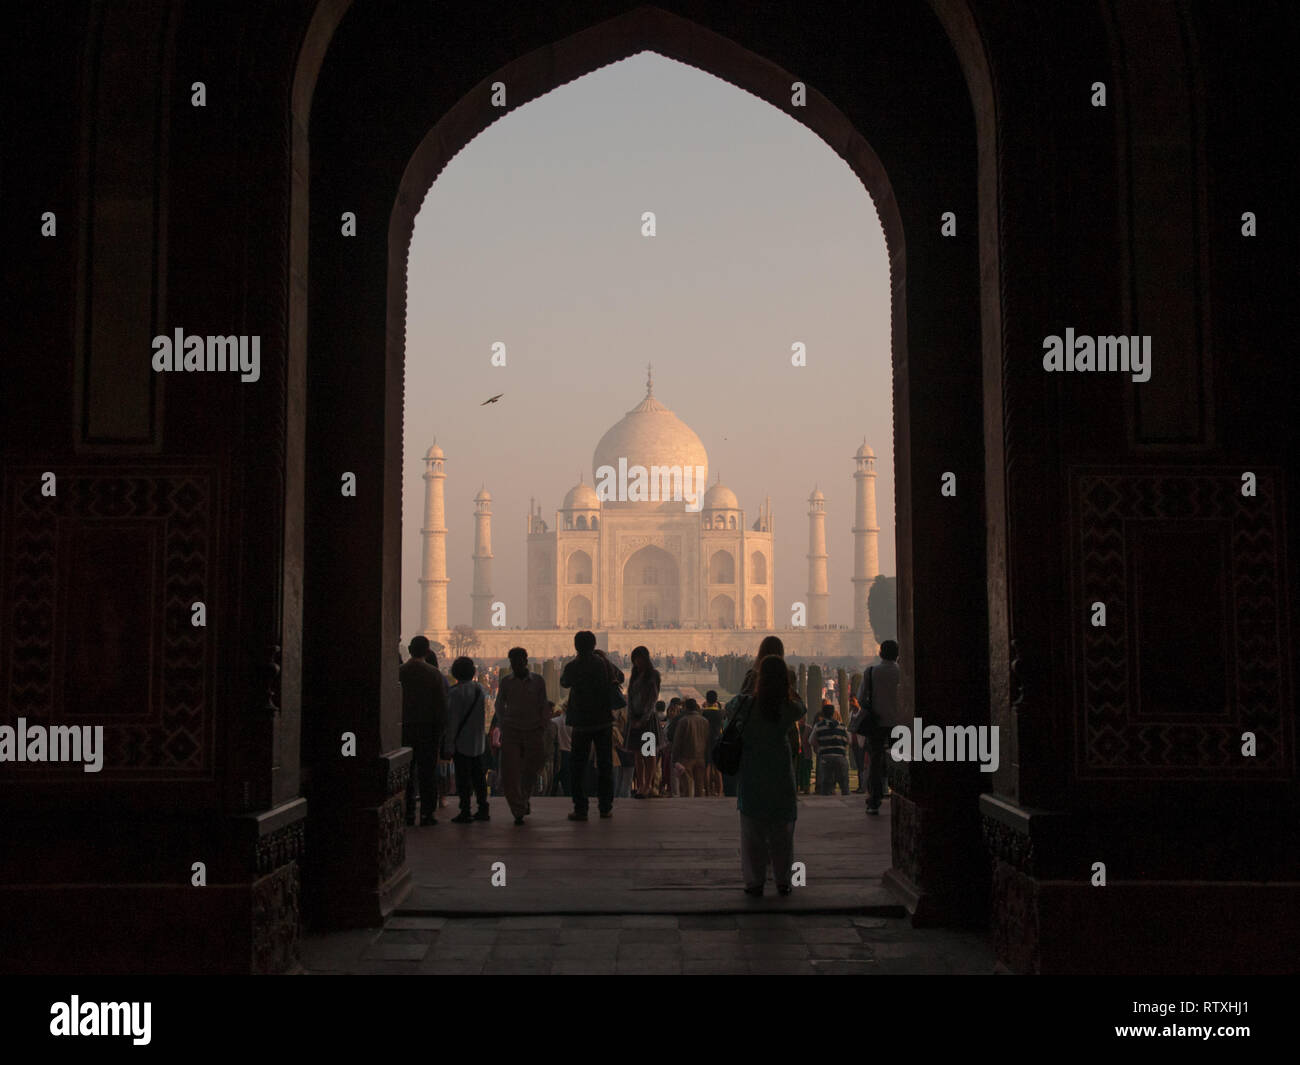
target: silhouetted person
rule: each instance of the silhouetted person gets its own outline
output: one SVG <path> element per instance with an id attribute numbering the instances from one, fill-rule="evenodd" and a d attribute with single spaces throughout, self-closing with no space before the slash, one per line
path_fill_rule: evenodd
<path id="1" fill-rule="evenodd" d="M 406 798 L 406 824 L 415 824 L 416 801 L 418 792 L 422 825 L 436 825 L 435 811 L 438 797 L 437 767 L 442 736 L 447 723 L 447 711 L 442 674 L 423 659 L 429 648 L 429 640 L 421 635 L 413 638 L 407 647 L 411 657 L 398 670 L 403 693 L 402 742 L 413 749 L 413 760 Z"/>
<path id="2" fill-rule="evenodd" d="M 885 640 L 880 647 L 881 663 L 865 671 L 858 698 L 864 715 L 867 741 L 866 756 L 869 761 L 866 808 L 868 814 L 877 815 L 884 796 L 886 755 L 890 730 L 898 722 L 899 646 L 895 640 Z"/>
<path id="3" fill-rule="evenodd" d="M 438 665 L 436 652 L 430 647 L 423 656 L 424 661 L 438 672 L 441 681 L 444 697 L 449 695 L 450 687 L 447 677 L 441 670 Z"/>
<path id="4" fill-rule="evenodd" d="M 575 808 L 568 818 L 575 821 L 587 821 L 589 801 L 586 789 L 586 765 L 594 745 L 598 769 L 598 807 L 602 818 L 612 817 L 613 795 L 611 686 L 623 683 L 623 673 L 596 649 L 596 636 L 586 629 L 575 634 L 574 641 L 577 656 L 565 665 L 560 680 L 561 686 L 569 689 L 567 719 L 572 728 L 570 764 L 570 780 Z"/>
<path id="5" fill-rule="evenodd" d="M 648 649 L 644 646 L 637 646 L 631 653 L 632 670 L 627 682 L 628 720 L 628 734 L 626 742 L 634 755 L 634 783 L 632 798 L 645 799 L 653 789 L 655 761 L 658 755 L 658 723 L 655 710 L 661 682 L 659 673 L 653 667 Z M 650 738 L 654 742 L 649 748 L 654 754 L 643 753 Z"/>
<path id="6" fill-rule="evenodd" d="M 710 726 L 702 714 L 698 702 L 693 698 L 687 698 L 678 722 L 673 744 L 674 760 L 683 767 L 683 778 L 688 796 L 695 797 L 706 797 L 708 792 L 706 764 L 709 754 Z"/>
<path id="7" fill-rule="evenodd" d="M 457 682 L 451 689 L 448 701 L 447 745 L 453 752 L 460 811 L 453 823 L 465 824 L 471 821 L 488 821 L 490 817 L 484 764 L 486 711 L 487 698 L 484 689 L 474 681 L 476 668 L 472 659 L 462 656 L 454 661 L 451 668 L 452 677 Z M 470 814 L 471 791 L 478 803 L 474 816 Z"/>
<path id="8" fill-rule="evenodd" d="M 822 706 L 820 717 L 812 727 L 811 746 L 817 757 L 816 781 L 818 795 L 832 795 L 838 783 L 842 796 L 849 793 L 848 732 L 836 718 L 834 705 L 827 703 Z"/>
<path id="9" fill-rule="evenodd" d="M 708 721 L 710 729 L 708 748 L 710 756 L 714 745 L 720 735 L 725 719 L 725 713 L 718 702 L 718 696 L 716 690 L 707 690 L 705 697 L 705 704 L 702 710 L 703 717 Z M 708 756 L 706 768 L 708 780 L 708 794 L 714 796 L 722 794 L 722 775 Z"/>
<path id="10" fill-rule="evenodd" d="M 531 812 L 530 798 L 545 757 L 544 741 L 549 712 L 545 683 L 541 676 L 529 671 L 527 651 L 515 646 L 508 653 L 512 673 L 501 680 L 495 703 L 498 724 L 501 729 L 500 772 L 503 792 L 517 825 L 522 825 L 527 814 Z"/>
<path id="11" fill-rule="evenodd" d="M 557 770 L 553 794 L 568 797 L 571 793 L 571 748 L 572 728 L 566 721 L 567 713 L 567 702 L 563 707 L 553 712 L 557 744 Z"/>
<path id="12" fill-rule="evenodd" d="M 804 707 L 792 698 L 787 667 L 783 659 L 771 654 L 759 663 L 754 694 L 738 696 L 737 713 L 742 742 L 738 794 L 741 828 L 740 851 L 746 894 L 762 896 L 770 862 L 779 893 L 788 896 L 791 890 L 794 832 L 797 810 L 795 779 L 789 740 L 790 731 L 804 713 Z"/>
<path id="13" fill-rule="evenodd" d="M 535 794 L 542 796 L 552 795 L 556 786 L 559 762 L 559 736 L 554 703 L 548 700 L 546 709 L 547 719 L 543 731 L 543 748 L 544 754 L 542 768 L 539 773 Z"/>
<path id="14" fill-rule="evenodd" d="M 805 715 L 797 725 L 800 741 L 799 755 L 796 762 L 796 782 L 798 793 L 806 795 L 811 793 L 811 786 L 813 763 L 811 740 L 812 726 Z"/>
<path id="15" fill-rule="evenodd" d="M 666 722 L 662 752 L 662 770 L 667 789 L 667 794 L 673 797 L 678 796 L 680 788 L 680 774 L 677 769 L 678 763 L 673 750 L 673 742 L 681 712 L 682 700 L 678 697 L 673 697 L 669 702 L 666 709 Z"/>

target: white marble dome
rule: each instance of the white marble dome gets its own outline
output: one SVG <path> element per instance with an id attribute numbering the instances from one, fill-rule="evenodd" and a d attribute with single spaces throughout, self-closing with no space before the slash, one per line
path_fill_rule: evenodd
<path id="1" fill-rule="evenodd" d="M 711 486 L 704 495 L 703 502 L 703 509 L 707 510 L 730 509 L 739 510 L 739 500 L 734 492 L 719 482 Z"/>
<path id="2" fill-rule="evenodd" d="M 562 509 L 600 509 L 600 501 L 596 492 L 593 487 L 581 482 L 570 489 L 566 494 L 563 501 Z"/>
<path id="3" fill-rule="evenodd" d="M 620 458 L 625 458 L 629 468 L 640 465 L 649 470 L 652 466 L 703 467 L 703 483 L 707 483 L 708 458 L 706 450 L 698 435 L 674 413 L 653 397 L 652 383 L 648 381 L 645 398 L 602 436 L 595 449 L 593 457 L 593 476 L 599 482 L 599 468 L 607 465 L 617 472 Z"/>

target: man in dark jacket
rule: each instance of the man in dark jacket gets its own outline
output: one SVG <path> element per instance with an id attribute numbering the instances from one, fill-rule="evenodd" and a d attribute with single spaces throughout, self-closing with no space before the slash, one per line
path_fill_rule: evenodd
<path id="1" fill-rule="evenodd" d="M 446 727 L 446 703 L 443 680 L 439 670 L 423 661 L 430 648 L 428 638 L 421 635 L 413 638 L 407 647 L 411 657 L 398 669 L 403 698 L 403 745 L 411 747 L 414 753 L 410 780 L 407 787 L 406 824 L 414 825 L 417 791 L 422 809 L 421 825 L 437 825 L 434 815 L 438 800 L 437 767 L 442 737 Z"/>
<path id="2" fill-rule="evenodd" d="M 623 684 L 624 674 L 597 649 L 595 633 L 584 630 L 576 633 L 574 640 L 577 656 L 566 664 L 560 679 L 561 686 L 570 690 L 568 702 L 567 721 L 572 727 L 570 762 L 570 777 L 574 808 L 568 819 L 575 821 L 587 821 L 589 801 L 586 792 L 586 768 L 591 749 L 594 744 L 598 771 L 598 804 L 601 818 L 611 817 L 613 800 L 611 686 Z"/>

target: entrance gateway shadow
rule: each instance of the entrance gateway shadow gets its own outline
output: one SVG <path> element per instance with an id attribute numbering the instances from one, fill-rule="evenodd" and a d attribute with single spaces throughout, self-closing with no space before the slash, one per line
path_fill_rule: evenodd
<path id="1" fill-rule="evenodd" d="M 874 15 L 861 65 L 850 70 L 813 46 L 814 28 L 802 42 L 775 38 L 760 20 L 735 29 L 755 50 L 660 8 L 639 6 L 593 26 L 514 12 L 503 36 L 484 24 L 447 26 L 447 13 L 405 12 L 402 28 L 357 5 L 322 4 L 302 52 L 295 90 L 292 275 L 311 280 L 291 292 L 290 389 L 305 388 L 306 408 L 290 406 L 289 437 L 305 441 L 305 462 L 287 478 L 287 497 L 305 502 L 302 599 L 303 769 L 309 808 L 303 891 L 306 917 L 319 928 L 376 922 L 404 902 L 412 886 L 401 813 L 410 755 L 399 744 L 400 707 L 392 649 L 399 644 L 401 467 L 406 262 L 415 216 L 427 190 L 453 156 L 506 111 L 491 104 L 493 83 L 504 83 L 510 110 L 607 64 L 647 50 L 703 70 L 774 105 L 818 134 L 857 174 L 879 213 L 890 259 L 899 623 L 904 672 L 903 707 L 938 722 L 988 723 L 983 390 L 999 386 L 1000 358 L 986 375 L 980 346 L 998 333 L 981 332 L 975 117 L 959 63 L 939 21 L 923 4 Z M 989 875 L 976 804 L 983 782 L 960 767 L 926 764 L 905 769 L 892 780 L 892 863 L 884 879 L 918 921 L 981 924 L 987 920 Z M 944 210 L 967 220 L 963 240 L 942 239 L 937 221 Z M 341 246 L 337 219 L 345 208 L 370 221 Z M 369 488 L 340 503 L 337 472 L 343 468 Z M 939 498 L 940 472 L 955 471 L 961 487 L 956 498 Z M 338 736 L 347 729 L 357 734 L 357 758 L 338 758 Z M 794 82 L 806 83 L 806 106 L 791 106 Z M 916 581 L 915 574 L 945 574 L 942 580 Z M 986 255 L 984 285 L 995 284 Z"/>

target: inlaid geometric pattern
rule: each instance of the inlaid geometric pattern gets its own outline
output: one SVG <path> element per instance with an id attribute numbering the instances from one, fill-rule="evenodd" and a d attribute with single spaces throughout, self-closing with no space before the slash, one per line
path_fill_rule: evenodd
<path id="1" fill-rule="evenodd" d="M 1254 467 L 1256 495 L 1242 496 L 1242 468 L 1071 471 L 1075 540 L 1072 582 L 1079 621 L 1074 638 L 1082 701 L 1075 714 L 1076 770 L 1080 778 L 1208 779 L 1288 777 L 1293 727 L 1288 713 L 1286 620 L 1282 607 L 1285 585 L 1280 479 L 1276 470 Z M 1225 552 L 1207 551 L 1203 574 L 1178 574 L 1185 587 L 1201 579 L 1223 624 L 1211 624 L 1200 647 L 1213 646 L 1222 660 L 1188 661 L 1188 670 L 1205 668 L 1207 676 L 1223 678 L 1212 711 L 1179 703 L 1142 674 L 1143 646 L 1135 628 L 1136 574 L 1135 545 L 1140 543 L 1149 566 L 1163 534 L 1173 547 L 1198 541 L 1227 543 Z M 1088 617 L 1093 601 L 1106 604 L 1106 626 L 1093 628 Z M 1253 758 L 1241 755 L 1243 731 L 1254 731 L 1258 750 Z M 1201 623 L 1189 606 L 1186 626 Z M 1169 659 L 1168 646 L 1147 657 Z M 1165 618 L 1178 609 L 1164 604 Z M 1157 591 L 1144 590 L 1150 603 Z"/>
<path id="2" fill-rule="evenodd" d="M 0 588 L 0 674 L 6 696 L 0 723 L 104 725 L 103 770 L 85 779 L 201 780 L 213 776 L 212 641 L 215 616 L 215 470 L 204 467 L 143 467 L 132 469 L 56 468 L 58 494 L 49 498 L 41 494 L 41 468 L 7 468 L 4 479 L 4 568 Z M 0 780 L 64 779 L 68 773 L 83 774 L 80 766 L 0 763 Z M 190 607 L 197 599 L 206 603 L 208 628 L 192 627 Z"/>

